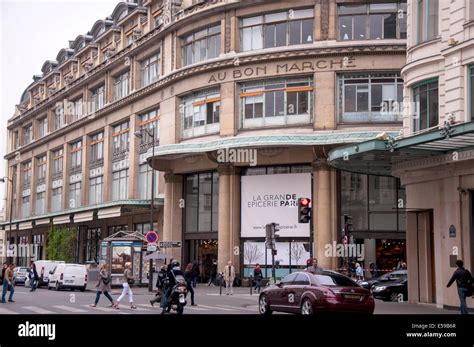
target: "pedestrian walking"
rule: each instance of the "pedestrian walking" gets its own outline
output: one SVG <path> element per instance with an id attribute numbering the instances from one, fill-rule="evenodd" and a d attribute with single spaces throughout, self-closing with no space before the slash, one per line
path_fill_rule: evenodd
<path id="1" fill-rule="evenodd" d="M 164 294 L 164 290 L 167 283 L 167 265 L 163 265 L 158 273 L 156 285 L 156 289 L 157 293 L 156 293 L 154 298 L 150 301 L 151 306 L 154 306 L 155 303 L 157 303 L 161 301 Z"/>
<path id="2" fill-rule="evenodd" d="M 356 263 L 356 267 L 355 271 L 356 275 L 356 280 L 364 280 L 364 273 L 363 269 L 359 263 Z"/>
<path id="3" fill-rule="evenodd" d="M 33 261 L 32 261 L 30 265 L 29 275 L 30 281 L 30 288 L 31 286 L 30 292 L 32 292 L 36 290 L 39 278 L 37 271 L 36 266 Z"/>
<path id="4" fill-rule="evenodd" d="M 210 279 L 208 285 L 209 286 L 212 284 L 216 285 L 215 284 L 215 282 L 217 274 L 217 270 L 218 264 L 217 266 L 217 261 L 218 260 L 214 259 L 212 264 L 210 268 Z"/>
<path id="5" fill-rule="evenodd" d="M 126 262 L 125 265 L 124 277 L 124 281 L 122 284 L 123 289 L 121 294 L 117 300 L 114 306 L 114 308 L 119 309 L 119 304 L 121 300 L 126 296 L 124 295 L 128 295 L 131 309 L 135 309 L 137 308 L 133 303 L 133 292 L 131 288 L 135 282 L 131 268 L 132 267 L 130 262 Z"/>
<path id="6" fill-rule="evenodd" d="M 111 278 L 108 271 L 108 267 L 106 263 L 102 263 L 99 268 L 99 278 L 98 282 L 96 286 L 97 290 L 96 296 L 94 304 L 89 305 L 92 307 L 96 307 L 98 302 L 99 302 L 100 296 L 103 293 L 106 298 L 111 302 L 110 307 L 114 307 L 114 303 L 112 298 L 109 293 L 111 290 Z"/>
<path id="7" fill-rule="evenodd" d="M 468 309 L 467 307 L 466 298 L 473 295 L 473 286 L 474 280 L 471 274 L 468 270 L 464 268 L 464 265 L 463 261 L 459 259 L 456 262 L 457 267 L 447 285 L 448 289 L 454 281 L 456 281 L 458 294 L 460 301 L 460 308 L 461 314 L 468 314 Z"/>
<path id="8" fill-rule="evenodd" d="M 258 293 L 260 293 L 261 287 L 261 282 L 263 278 L 262 270 L 261 269 L 259 264 L 257 263 L 253 272 L 253 275 L 255 282 L 254 290 L 256 293 L 258 288 Z"/>
<path id="9" fill-rule="evenodd" d="M 371 262 L 369 266 L 372 279 L 373 278 L 379 277 L 378 276 L 378 267 L 376 263 L 372 262 Z"/>
<path id="10" fill-rule="evenodd" d="M 7 263 L 3 263 L 2 272 L 1 270 L 0 284 L 3 285 L 3 280 L 4 278 L 5 272 L 8 266 Z"/>
<path id="11" fill-rule="evenodd" d="M 6 303 L 5 299 L 7 291 L 10 291 L 8 302 L 15 302 L 13 299 L 15 289 L 14 280 L 14 274 L 13 270 L 16 264 L 12 263 L 5 270 L 3 284 L 2 299 L 1 303 Z"/>
<path id="12" fill-rule="evenodd" d="M 224 279 L 226 287 L 226 295 L 233 295 L 233 284 L 235 277 L 235 269 L 233 265 L 232 266 L 232 261 L 229 260 L 227 265 L 225 266 L 224 271 Z"/>
<path id="13" fill-rule="evenodd" d="M 197 283 L 200 276 L 200 270 L 199 265 L 197 261 L 195 261 L 192 266 L 192 284 L 193 288 L 196 288 Z"/>
<path id="14" fill-rule="evenodd" d="M 194 264 L 190 263 L 186 266 L 184 273 L 184 277 L 186 282 L 187 288 L 191 295 L 191 306 L 196 306 L 194 299 L 194 291 L 192 283 L 193 281 L 193 265 Z"/>

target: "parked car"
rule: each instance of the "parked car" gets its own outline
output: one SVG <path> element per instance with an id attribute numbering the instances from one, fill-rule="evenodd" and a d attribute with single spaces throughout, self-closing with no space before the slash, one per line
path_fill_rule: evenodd
<path id="1" fill-rule="evenodd" d="M 385 274 L 379 277 L 371 279 L 360 281 L 358 281 L 359 285 L 367 289 L 371 289 L 374 285 L 390 281 L 394 281 L 407 279 L 407 271 L 406 269 L 404 270 L 398 270 L 391 272 Z"/>
<path id="2" fill-rule="evenodd" d="M 374 299 L 369 290 L 361 287 L 354 281 L 348 277 L 333 271 L 324 271 L 320 274 L 315 275 L 305 272 L 299 272 L 291 273 L 276 284 L 265 288 L 259 296 L 259 312 L 263 315 L 268 315 L 275 311 L 294 313 L 299 313 L 307 315 L 318 313 L 331 313 L 342 312 L 351 313 L 372 314 L 374 310 Z"/>
<path id="3" fill-rule="evenodd" d="M 21 284 L 25 284 L 25 282 L 28 277 L 29 268 L 27 267 L 15 267 L 13 270 L 14 281 L 15 285 Z"/>
<path id="4" fill-rule="evenodd" d="M 377 284 L 372 287 L 371 291 L 373 295 L 376 299 L 381 299 L 384 301 L 394 301 L 392 302 L 400 301 L 404 301 L 408 300 L 408 294 L 407 279 L 398 279 L 400 280 L 388 281 L 383 283 Z"/>
<path id="5" fill-rule="evenodd" d="M 64 264 L 59 264 L 50 272 L 49 276 L 48 289 L 55 288 L 56 291 L 67 288 L 72 290 L 77 289 L 83 292 L 86 290 L 87 284 L 88 279 L 86 266 L 81 264 L 77 264 L 63 263 Z"/>
<path id="6" fill-rule="evenodd" d="M 35 263 L 39 278 L 38 285 L 38 287 L 45 285 L 48 285 L 49 279 L 49 275 L 50 271 L 54 269 L 58 264 L 62 264 L 66 263 L 64 261 L 46 260 L 38 260 L 33 263 Z"/>

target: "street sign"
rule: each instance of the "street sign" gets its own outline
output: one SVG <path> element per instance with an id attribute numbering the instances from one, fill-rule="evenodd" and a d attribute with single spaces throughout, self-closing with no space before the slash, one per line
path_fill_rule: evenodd
<path id="1" fill-rule="evenodd" d="M 181 246 L 181 242 L 179 241 L 160 241 L 159 243 L 159 247 L 162 248 L 180 248 Z"/>
<path id="2" fill-rule="evenodd" d="M 156 243 L 158 239 L 158 236 L 156 232 L 152 231 L 151 231 L 146 234 L 146 239 L 148 243 Z"/>
<path id="3" fill-rule="evenodd" d="M 155 252 L 157 249 L 157 245 L 153 243 L 151 243 L 147 245 L 147 251 L 150 252 Z"/>

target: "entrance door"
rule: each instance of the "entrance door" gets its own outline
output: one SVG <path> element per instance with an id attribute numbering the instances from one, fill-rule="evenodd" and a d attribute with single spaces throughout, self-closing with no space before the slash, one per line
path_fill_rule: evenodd
<path id="1" fill-rule="evenodd" d="M 213 239 L 207 239 L 205 240 L 200 239 L 196 240 L 187 240 L 186 243 L 187 251 L 186 264 L 183 264 L 183 269 L 187 263 L 192 263 L 196 261 L 198 262 L 200 269 L 200 282 L 207 282 L 210 277 L 210 270 L 213 260 L 217 259 L 217 253 L 218 255 L 217 246 L 217 240 Z"/>

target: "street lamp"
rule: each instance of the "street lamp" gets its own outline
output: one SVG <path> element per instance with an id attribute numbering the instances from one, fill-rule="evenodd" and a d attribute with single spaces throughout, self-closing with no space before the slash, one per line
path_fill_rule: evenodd
<path id="1" fill-rule="evenodd" d="M 10 183 L 11 188 L 10 193 L 10 202 L 9 221 L 9 231 L 7 234 L 7 239 L 9 243 L 11 239 L 12 222 L 13 206 L 13 179 L 9 179 L 11 178 L 4 176 L 6 177 L 0 178 L 0 182 L 4 184 L 7 179 Z"/>
<path id="2" fill-rule="evenodd" d="M 155 179 L 155 171 L 152 166 L 151 188 L 151 192 L 150 215 L 150 231 L 153 231 L 154 219 L 153 220 L 154 201 Z M 156 135 L 155 130 L 155 126 L 150 129 L 146 128 L 142 128 L 141 130 L 135 132 L 134 135 L 139 138 L 143 138 L 143 132 L 147 133 L 152 139 L 152 159 L 155 155 L 155 137 Z M 153 285 L 152 283 L 153 279 L 153 261 L 154 260 L 150 259 L 149 280 L 149 290 L 152 291 Z"/>

